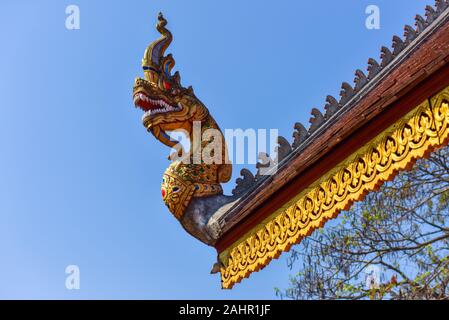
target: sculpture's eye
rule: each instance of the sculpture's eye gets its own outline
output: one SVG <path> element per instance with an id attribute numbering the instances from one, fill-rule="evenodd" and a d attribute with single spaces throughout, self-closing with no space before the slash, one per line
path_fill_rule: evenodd
<path id="1" fill-rule="evenodd" d="M 172 190 L 172 192 L 176 193 L 177 192 L 180 190 L 179 187 L 173 187 Z"/>
<path id="2" fill-rule="evenodd" d="M 166 90 L 170 90 L 171 88 L 171 84 L 169 82 L 165 81 L 164 82 L 164 87 Z"/>

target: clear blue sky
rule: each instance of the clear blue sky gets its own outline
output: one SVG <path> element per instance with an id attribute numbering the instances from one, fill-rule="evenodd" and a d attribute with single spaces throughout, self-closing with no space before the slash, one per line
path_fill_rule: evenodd
<path id="1" fill-rule="evenodd" d="M 197 94 L 208 107 L 222 128 L 277 128 L 282 136 L 291 137 L 293 122 L 300 121 L 306 124 L 312 107 L 322 107 L 327 94 L 338 95 L 342 81 L 352 82 L 354 69 L 365 68 L 369 57 L 378 58 L 381 45 L 390 46 L 393 33 L 402 35 L 404 24 L 413 24 L 415 13 L 423 14 L 425 6 L 434 0 L 258 1 L 155 0 L 137 1 L 75 0 L 71 1 L 2 0 L 0 4 L 0 105 L 1 109 L 0 150 L 0 298 L 80 299 L 85 298 L 167 298 L 206 299 L 275 298 L 273 287 L 286 287 L 290 273 L 285 260 L 287 254 L 230 291 L 220 290 L 219 275 L 208 274 L 217 252 L 187 235 L 162 204 L 159 188 L 162 174 L 168 164 L 168 150 L 146 132 L 140 121 L 141 112 L 134 109 L 131 96 L 134 77 L 142 75 L 140 63 L 145 46 L 158 36 L 154 27 L 158 11 L 164 11 L 175 40 L 168 51 L 173 52 L 185 86 L 193 85 Z M 81 30 L 69 31 L 65 28 L 65 7 L 70 4 L 78 5 L 81 12 Z M 365 7 L 370 4 L 379 5 L 381 12 L 381 30 L 365 29 Z M 69 291 L 65 287 L 65 266 L 77 264 L 81 272 L 81 289 Z"/>

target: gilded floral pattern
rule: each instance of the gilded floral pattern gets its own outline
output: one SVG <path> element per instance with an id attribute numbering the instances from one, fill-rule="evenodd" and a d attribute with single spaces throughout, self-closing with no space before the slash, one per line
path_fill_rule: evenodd
<path id="1" fill-rule="evenodd" d="M 289 250 L 291 246 L 298 243 L 316 229 L 322 227 L 328 220 L 336 217 L 340 211 L 348 209 L 353 202 L 362 199 L 367 192 L 373 191 L 384 182 L 392 179 L 398 171 L 410 168 L 416 160 L 425 156 L 436 149 L 447 144 L 449 133 L 449 87 L 429 101 L 425 101 L 404 117 L 317 181 L 298 195 L 256 227 L 238 242 L 220 254 L 222 283 L 223 288 L 229 289 L 244 278 L 264 267 L 273 259 L 278 257 L 283 252 Z"/>

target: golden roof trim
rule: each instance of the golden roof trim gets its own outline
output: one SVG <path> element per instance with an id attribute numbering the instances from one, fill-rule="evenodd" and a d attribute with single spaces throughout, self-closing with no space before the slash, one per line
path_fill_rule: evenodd
<path id="1" fill-rule="evenodd" d="M 409 169 L 416 160 L 447 144 L 449 137 L 449 87 L 429 99 L 423 102 L 372 140 L 291 200 L 250 231 L 238 241 L 220 254 L 222 287 L 228 289 L 254 272 L 265 266 L 273 259 L 279 257 L 281 253 L 289 250 L 291 246 L 298 243 L 304 238 L 346 209 L 354 202 L 362 199 L 366 193 L 377 189 L 381 184 L 392 179 L 399 171 Z"/>

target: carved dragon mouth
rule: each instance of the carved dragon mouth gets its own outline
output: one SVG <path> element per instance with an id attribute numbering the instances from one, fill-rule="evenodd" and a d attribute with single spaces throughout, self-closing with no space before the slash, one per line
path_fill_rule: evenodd
<path id="1" fill-rule="evenodd" d="M 161 98 L 152 98 L 141 92 L 134 95 L 134 103 L 137 108 L 139 108 L 145 112 L 144 116 L 152 116 L 157 114 L 161 114 L 180 111 L 182 110 L 182 106 L 179 102 L 176 106 L 167 102 Z"/>

